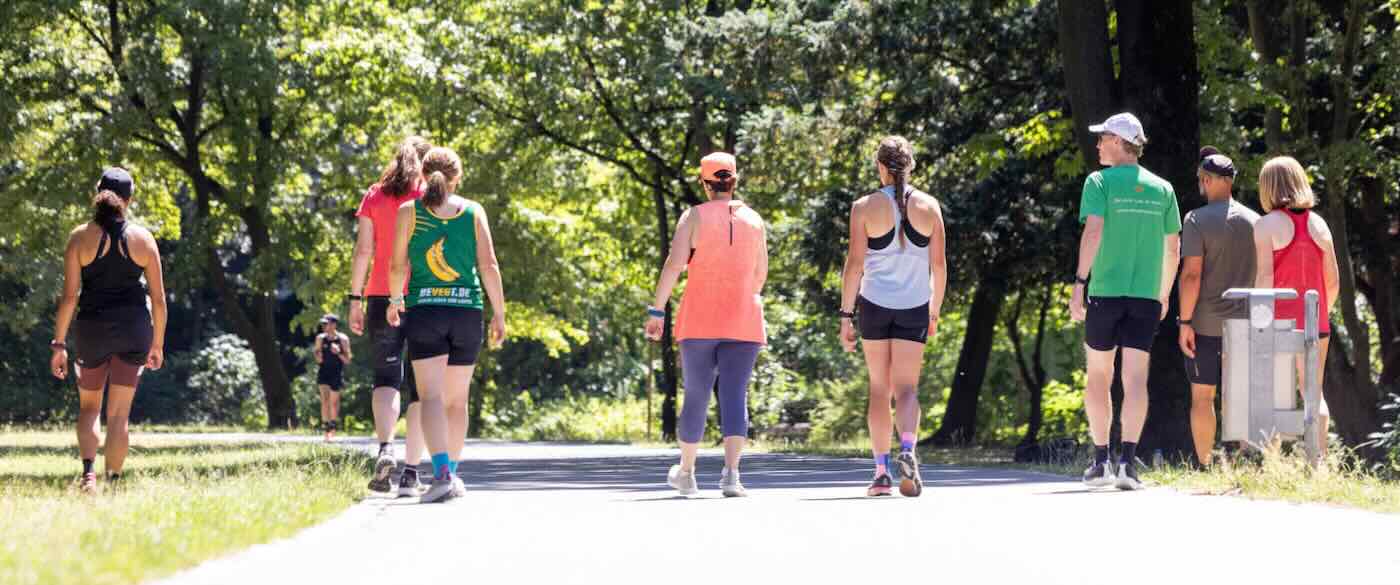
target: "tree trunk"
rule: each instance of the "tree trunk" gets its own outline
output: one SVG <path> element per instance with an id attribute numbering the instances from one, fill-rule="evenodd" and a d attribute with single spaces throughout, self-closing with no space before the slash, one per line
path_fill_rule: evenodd
<path id="1" fill-rule="evenodd" d="M 1048 381 L 1042 358 L 1045 327 L 1048 310 L 1053 300 L 1054 283 L 1047 283 L 1038 318 L 1033 353 L 1028 363 L 1024 356 L 1022 337 L 1019 331 L 1019 323 L 1024 292 L 1018 295 L 1016 307 L 1006 325 L 1008 336 L 1012 342 L 1019 373 L 1028 391 L 1028 425 L 1026 433 L 1018 444 L 1025 446 L 1033 445 L 1038 442 L 1038 436 L 1043 424 L 1043 395 L 1044 387 Z"/>
<path id="2" fill-rule="evenodd" d="M 1276 7 L 1271 4 L 1265 7 L 1265 0 L 1247 0 L 1246 4 L 1251 38 L 1259 55 L 1261 78 L 1265 90 L 1279 96 L 1285 95 L 1286 89 L 1280 79 L 1278 64 L 1281 54 L 1275 34 L 1275 30 L 1279 25 L 1276 16 Z M 1285 137 L 1282 124 L 1283 116 L 1281 109 L 1272 105 L 1265 105 L 1265 139 L 1269 153 L 1281 153 L 1285 147 Z"/>
<path id="3" fill-rule="evenodd" d="M 673 441 L 677 436 L 677 386 L 678 374 L 676 364 L 676 354 L 672 332 L 673 316 L 670 303 L 661 308 L 666 312 L 660 344 L 661 348 L 662 376 L 660 385 L 663 397 L 661 413 L 661 441 Z M 666 205 L 667 198 L 662 188 L 658 185 L 653 187 L 653 195 L 657 218 L 658 268 L 658 276 L 663 268 L 666 258 L 669 253 L 670 236 Z"/>
<path id="4" fill-rule="evenodd" d="M 977 409 L 982 383 L 985 377 L 999 315 L 1005 299 L 1005 283 L 989 278 L 982 282 L 975 293 L 948 403 L 942 422 L 937 432 L 922 443 L 938 445 L 965 444 L 974 440 L 977 429 Z"/>
<path id="5" fill-rule="evenodd" d="M 1058 5 L 1059 27 L 1059 45 L 1076 138 L 1085 161 L 1090 169 L 1096 169 L 1098 160 L 1095 137 L 1088 132 L 1088 126 L 1101 121 L 1113 113 L 1119 102 L 1118 84 L 1114 76 L 1108 36 L 1108 13 L 1104 0 L 1059 0 Z"/>

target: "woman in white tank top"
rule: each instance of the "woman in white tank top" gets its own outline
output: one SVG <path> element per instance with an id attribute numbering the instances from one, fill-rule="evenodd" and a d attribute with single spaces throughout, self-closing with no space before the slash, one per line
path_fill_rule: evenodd
<path id="1" fill-rule="evenodd" d="M 874 479 L 866 491 L 869 496 L 891 495 L 893 483 L 890 473 L 891 428 L 897 421 L 902 449 L 895 461 L 900 475 L 900 492 L 907 497 L 918 497 L 923 489 L 914 447 L 920 416 L 917 387 L 926 339 L 935 333 L 946 288 L 946 264 L 943 222 L 939 203 L 931 196 L 906 185 L 914 164 L 912 146 L 902 137 L 890 136 L 881 141 L 876 160 L 883 188 L 856 201 L 852 206 L 848 255 L 843 274 L 841 314 L 841 342 L 848 353 L 854 351 L 856 343 L 856 310 L 859 306 L 859 329 L 870 378 L 869 429 L 876 469 Z M 895 400 L 896 420 L 891 420 L 891 400 Z"/>

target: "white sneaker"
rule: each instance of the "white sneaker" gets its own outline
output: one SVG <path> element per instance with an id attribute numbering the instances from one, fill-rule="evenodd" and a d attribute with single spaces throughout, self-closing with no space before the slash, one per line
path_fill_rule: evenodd
<path id="1" fill-rule="evenodd" d="M 698 486 L 694 471 L 686 472 L 682 470 L 680 465 L 676 464 L 671 467 L 668 473 L 668 484 L 672 487 L 678 490 L 681 495 L 686 496 L 693 495 L 698 493 Z"/>
<path id="2" fill-rule="evenodd" d="M 452 493 L 453 497 L 465 497 L 467 493 L 466 487 L 460 477 L 453 475 L 451 479 L 452 483 Z"/>
<path id="3" fill-rule="evenodd" d="M 432 482 L 427 492 L 422 495 L 420 499 L 420 503 L 431 503 L 444 502 L 452 499 L 456 496 L 453 492 L 453 481 L 446 478 L 439 479 L 435 478 Z"/>
<path id="4" fill-rule="evenodd" d="M 719 486 L 722 492 L 725 497 L 747 497 L 747 492 L 743 485 L 741 484 L 738 471 L 725 468 L 723 471 Z"/>

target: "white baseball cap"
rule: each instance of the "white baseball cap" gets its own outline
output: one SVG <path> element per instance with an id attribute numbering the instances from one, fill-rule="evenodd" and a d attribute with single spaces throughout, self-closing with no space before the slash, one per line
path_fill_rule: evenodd
<path id="1" fill-rule="evenodd" d="M 1120 113 L 1111 116 L 1101 124 L 1088 126 L 1090 131 L 1097 134 L 1111 133 L 1135 145 L 1143 145 L 1146 141 L 1142 124 L 1132 113 Z"/>

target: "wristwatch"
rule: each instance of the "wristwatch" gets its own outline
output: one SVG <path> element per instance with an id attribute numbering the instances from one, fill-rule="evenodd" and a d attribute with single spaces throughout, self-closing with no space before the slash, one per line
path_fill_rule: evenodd
<path id="1" fill-rule="evenodd" d="M 1081 277 L 1076 274 L 1075 279 L 1076 284 L 1084 285 L 1088 285 L 1088 279 L 1085 277 Z"/>
<path id="2" fill-rule="evenodd" d="M 842 311 L 838 311 L 839 317 L 847 319 L 854 319 L 856 315 L 854 312 Z"/>
<path id="3" fill-rule="evenodd" d="M 1178 325 L 1192 325 L 1192 320 L 1190 319 L 1182 319 L 1178 318 L 1177 323 L 1178 321 Z"/>
<path id="4" fill-rule="evenodd" d="M 363 300 L 363 296 L 359 294 L 353 294 L 353 293 L 348 295 L 348 299 L 352 301 L 361 301 Z"/>
<path id="5" fill-rule="evenodd" d="M 66 351 L 67 347 L 66 342 L 55 340 L 51 340 L 50 345 L 51 349 L 57 350 L 61 349 Z"/>
<path id="6" fill-rule="evenodd" d="M 648 306 L 647 309 L 647 313 L 648 317 L 657 318 L 664 318 L 666 314 L 664 310 L 658 309 L 654 307 Z"/>

